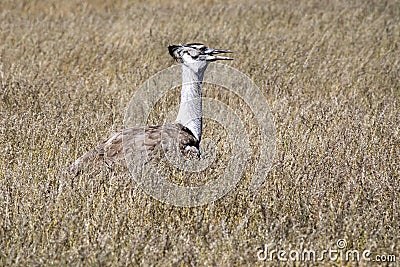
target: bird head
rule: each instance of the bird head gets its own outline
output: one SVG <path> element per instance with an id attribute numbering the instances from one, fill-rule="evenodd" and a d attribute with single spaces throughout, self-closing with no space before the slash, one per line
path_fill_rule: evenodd
<path id="1" fill-rule="evenodd" d="M 186 65 L 193 64 L 202 64 L 206 65 L 210 62 L 220 60 L 234 60 L 229 57 L 221 56 L 218 54 L 227 53 L 233 53 L 229 50 L 217 49 L 209 48 L 203 44 L 197 43 L 190 43 L 192 44 L 187 44 L 171 45 L 168 47 L 170 55 L 178 62 Z"/>

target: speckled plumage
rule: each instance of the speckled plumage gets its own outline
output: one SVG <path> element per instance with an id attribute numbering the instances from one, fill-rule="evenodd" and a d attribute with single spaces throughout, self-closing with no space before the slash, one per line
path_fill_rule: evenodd
<path id="1" fill-rule="evenodd" d="M 125 157 L 131 158 L 136 156 L 128 153 L 147 156 L 147 160 L 152 160 L 158 155 L 161 150 L 161 143 L 167 144 L 176 142 L 179 146 L 180 152 L 185 155 L 199 155 L 199 142 L 187 128 L 178 123 L 164 125 L 154 126 L 139 126 L 125 129 L 115 134 L 92 150 L 86 153 L 75 161 L 70 168 L 70 173 L 77 174 L 86 166 L 92 162 L 102 163 L 111 168 L 116 164 L 126 167 Z"/>

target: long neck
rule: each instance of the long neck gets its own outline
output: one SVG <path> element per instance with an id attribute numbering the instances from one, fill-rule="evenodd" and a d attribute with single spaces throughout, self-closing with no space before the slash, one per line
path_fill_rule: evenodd
<path id="1" fill-rule="evenodd" d="M 199 141 L 201 140 L 202 128 L 202 82 L 204 74 L 205 68 L 199 68 L 196 66 L 188 66 L 182 63 L 182 81 L 181 100 L 178 115 L 176 121 L 188 128 Z"/>

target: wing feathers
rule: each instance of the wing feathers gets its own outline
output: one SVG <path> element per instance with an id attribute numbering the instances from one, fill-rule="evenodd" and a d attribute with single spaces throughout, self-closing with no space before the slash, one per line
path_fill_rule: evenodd
<path id="1" fill-rule="evenodd" d="M 194 151 L 199 155 L 199 142 L 190 131 L 190 130 L 178 123 L 158 126 L 134 127 L 123 130 L 113 135 L 106 141 L 97 146 L 95 149 L 89 151 L 75 161 L 70 167 L 70 173 L 76 175 L 84 168 L 85 168 L 92 163 L 104 163 L 111 168 L 115 164 L 126 166 L 125 157 L 125 153 L 132 153 L 136 155 L 127 155 L 131 158 L 135 156 L 142 157 L 146 151 L 149 159 L 151 160 L 159 149 L 161 149 L 161 143 L 165 144 L 178 142 L 179 148 L 183 154 Z"/>

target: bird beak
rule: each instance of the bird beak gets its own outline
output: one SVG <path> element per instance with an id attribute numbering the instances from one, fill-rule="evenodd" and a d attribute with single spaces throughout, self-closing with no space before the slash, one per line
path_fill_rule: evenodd
<path id="1" fill-rule="evenodd" d="M 218 54 L 225 53 L 233 53 L 233 52 L 229 50 L 217 49 L 211 49 L 209 48 L 206 52 L 207 55 L 208 53 L 206 60 L 208 61 L 225 60 L 233 60 L 233 58 L 222 56 L 218 56 Z"/>

